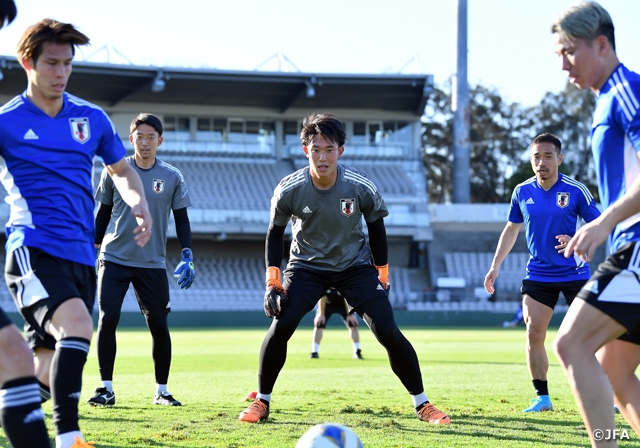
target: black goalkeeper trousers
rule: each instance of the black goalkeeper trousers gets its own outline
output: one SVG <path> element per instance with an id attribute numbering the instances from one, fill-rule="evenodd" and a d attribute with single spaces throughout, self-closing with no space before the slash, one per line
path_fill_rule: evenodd
<path id="1" fill-rule="evenodd" d="M 324 283 L 315 288 L 318 277 L 306 275 L 303 289 L 287 283 L 292 279 L 285 279 L 285 287 L 289 295 L 289 300 L 283 307 L 279 317 L 274 319 L 263 341 L 260 354 L 259 379 L 259 392 L 263 394 L 271 394 L 280 371 L 286 362 L 287 344 L 303 317 L 312 310 L 326 288 Z M 370 300 L 353 300 L 355 312 L 367 323 L 375 337 L 387 350 L 391 368 L 410 394 L 417 395 L 424 391 L 417 355 L 413 347 L 400 331 L 395 322 L 392 308 L 385 293 L 381 294 L 374 293 Z M 375 268 L 370 271 L 358 272 L 357 276 L 344 276 L 344 283 L 366 283 L 372 281 L 378 282 Z M 349 289 L 349 284 L 343 287 L 339 284 L 342 278 L 332 278 L 333 286 L 341 292 Z M 313 299 L 307 300 L 311 292 Z M 316 299 L 314 294 L 320 294 Z M 348 304 L 352 305 L 347 297 Z"/>

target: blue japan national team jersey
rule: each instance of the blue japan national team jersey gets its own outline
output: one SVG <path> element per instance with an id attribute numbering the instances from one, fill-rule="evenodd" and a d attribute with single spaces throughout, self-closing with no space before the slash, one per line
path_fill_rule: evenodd
<path id="1" fill-rule="evenodd" d="M 0 180 L 7 191 L 6 202 L 12 207 L 7 227 L 6 252 L 10 253 L 17 248 L 24 245 L 38 248 L 54 256 L 92 266 L 95 261 L 92 173 L 93 159 L 97 154 L 108 165 L 118 162 L 126 152 L 113 124 L 101 108 L 65 92 L 63 108 L 56 117 L 50 117 L 28 100 L 26 92 L 10 101 L 0 108 Z"/>
<path id="2" fill-rule="evenodd" d="M 546 192 L 538 183 L 535 176 L 517 186 L 514 190 L 508 220 L 513 223 L 524 223 L 528 248 L 530 256 L 525 279 L 544 282 L 564 282 L 590 279 L 589 265 L 576 256 L 566 258 L 554 248 L 559 243 L 555 236 L 563 234 L 573 236 L 579 226 L 581 218 L 588 222 L 598 217 L 600 213 L 590 192 L 582 183 L 560 173 L 557 182 Z"/>
<path id="3" fill-rule="evenodd" d="M 608 208 L 625 193 L 640 174 L 640 160 L 638 156 L 640 149 L 640 101 L 640 76 L 620 64 L 601 88 L 597 99 L 591 133 L 592 141 L 592 151 L 598 176 L 600 198 L 604 209 Z M 636 214 L 617 225 L 609 239 L 611 252 L 615 251 L 628 242 L 640 240 L 640 214 Z"/>

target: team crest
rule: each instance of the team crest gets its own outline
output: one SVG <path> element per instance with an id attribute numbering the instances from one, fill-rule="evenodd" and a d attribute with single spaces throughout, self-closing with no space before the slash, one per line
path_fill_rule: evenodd
<path id="1" fill-rule="evenodd" d="M 89 123 L 89 120 L 86 116 L 81 118 L 70 118 L 69 121 L 71 129 L 73 139 L 83 144 L 87 142 L 90 139 L 91 135 Z"/>
<path id="2" fill-rule="evenodd" d="M 153 179 L 153 191 L 157 194 L 159 194 L 163 193 L 164 189 L 164 184 L 165 184 L 164 180 L 157 179 Z"/>
<path id="3" fill-rule="evenodd" d="M 350 216 L 353 214 L 355 205 L 355 198 L 350 198 L 352 199 L 341 199 L 340 201 L 341 213 L 346 216 Z"/>
<path id="4" fill-rule="evenodd" d="M 556 196 L 556 205 L 561 208 L 565 208 L 569 205 L 570 199 L 570 193 L 566 192 L 558 192 Z"/>

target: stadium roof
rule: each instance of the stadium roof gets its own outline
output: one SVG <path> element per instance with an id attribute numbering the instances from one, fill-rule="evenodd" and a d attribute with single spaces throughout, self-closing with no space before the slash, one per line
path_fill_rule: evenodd
<path id="1" fill-rule="evenodd" d="M 116 106 L 129 102 L 148 103 L 257 107 L 269 109 L 283 113 L 293 107 L 318 110 L 325 109 L 369 109 L 408 113 L 418 117 L 422 115 L 427 99 L 433 88 L 433 75 L 378 74 L 326 74 L 250 71 L 233 71 L 212 69 L 172 68 L 81 62 L 74 62 L 73 72 L 67 88 L 70 92 L 88 101 Z M 16 95 L 26 88 L 26 75 L 14 57 L 0 56 L 0 66 L 2 73 L 0 84 L 0 95 Z"/>

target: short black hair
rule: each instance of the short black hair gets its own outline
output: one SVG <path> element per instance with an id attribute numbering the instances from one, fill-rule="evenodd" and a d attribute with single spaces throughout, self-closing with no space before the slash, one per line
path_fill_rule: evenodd
<path id="1" fill-rule="evenodd" d="M 303 146 L 308 146 L 312 143 L 315 136 L 322 135 L 325 139 L 334 143 L 339 147 L 343 147 L 346 140 L 346 132 L 344 126 L 333 114 L 327 113 L 314 113 L 304 118 L 300 135 Z"/>
<path id="2" fill-rule="evenodd" d="M 543 133 L 535 137 L 530 146 L 531 147 L 540 143 L 549 143 L 553 145 L 558 153 L 561 153 L 562 144 L 559 138 L 555 135 L 551 133 Z"/>
<path id="3" fill-rule="evenodd" d="M 157 131 L 159 136 L 162 136 L 163 132 L 163 126 L 161 120 L 156 116 L 152 114 L 148 113 L 140 113 L 135 117 L 131 123 L 130 128 L 130 134 L 133 134 L 138 127 L 143 124 L 148 125 L 152 127 Z"/>

